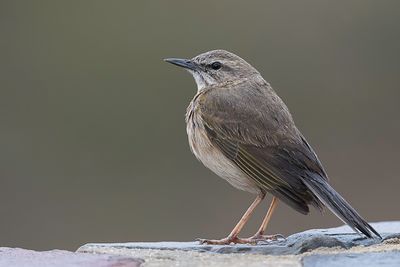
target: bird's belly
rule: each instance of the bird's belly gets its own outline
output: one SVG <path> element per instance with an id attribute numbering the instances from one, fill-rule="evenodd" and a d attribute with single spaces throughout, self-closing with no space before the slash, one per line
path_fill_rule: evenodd
<path id="1" fill-rule="evenodd" d="M 187 133 L 191 150 L 198 160 L 200 160 L 206 167 L 238 189 L 257 194 L 260 193 L 260 188 L 245 174 L 214 146 L 212 144 L 208 138 L 204 129 L 201 125 L 195 127 L 189 123 L 187 127 Z"/>

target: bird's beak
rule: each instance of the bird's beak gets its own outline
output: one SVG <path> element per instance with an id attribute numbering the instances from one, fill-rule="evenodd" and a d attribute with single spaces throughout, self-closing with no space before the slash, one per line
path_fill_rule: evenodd
<path id="1" fill-rule="evenodd" d="M 199 66 L 195 63 L 192 61 L 188 59 L 170 58 L 166 58 L 168 59 L 164 59 L 164 61 L 178 66 L 181 67 L 191 70 L 195 71 L 199 70 Z"/>

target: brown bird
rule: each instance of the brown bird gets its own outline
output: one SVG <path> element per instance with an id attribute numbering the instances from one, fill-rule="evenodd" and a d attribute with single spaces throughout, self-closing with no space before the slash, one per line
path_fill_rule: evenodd
<path id="1" fill-rule="evenodd" d="M 354 230 L 370 238 L 374 235 L 380 238 L 379 233 L 366 222 L 328 183 L 328 177 L 317 155 L 297 128 L 287 107 L 281 99 L 255 68 L 235 54 L 222 50 L 214 50 L 199 55 L 191 59 L 168 58 L 164 60 L 184 68 L 192 74 L 197 84 L 198 91 L 188 107 L 186 115 L 187 131 L 190 147 L 195 156 L 208 168 L 237 188 L 258 195 L 228 237 L 218 240 L 201 239 L 201 243 L 214 244 L 247 243 L 256 243 L 263 240 L 276 239 L 279 235 L 268 236 L 264 234 L 268 223 L 277 205 L 279 199 L 302 214 L 308 214 L 310 204 L 320 210 L 327 206 L 334 214 Z M 258 231 L 251 238 L 239 238 L 238 235 L 255 209 L 268 193 L 272 194 L 273 198 L 269 209 Z"/>

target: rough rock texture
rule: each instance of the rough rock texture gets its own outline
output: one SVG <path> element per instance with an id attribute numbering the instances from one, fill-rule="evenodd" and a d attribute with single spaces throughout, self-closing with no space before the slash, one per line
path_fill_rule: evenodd
<path id="1" fill-rule="evenodd" d="M 201 267 L 205 266 L 230 267 L 293 267 L 291 266 L 302 267 L 301 263 L 297 256 L 290 255 L 286 256 L 271 256 L 256 254 L 242 254 L 238 253 L 232 254 L 206 253 L 195 251 L 171 250 L 135 249 L 117 248 L 113 248 L 100 248 L 96 250 L 96 253 L 103 253 L 136 257 L 139 257 L 145 260 L 143 267 L 167 267 L 171 266 L 178 267 Z"/>
<path id="2" fill-rule="evenodd" d="M 361 266 L 365 267 L 376 266 L 400 266 L 400 222 L 381 222 L 372 225 L 381 233 L 383 239 L 367 239 L 359 236 L 346 226 L 328 229 L 311 230 L 291 235 L 287 239 L 256 245 L 236 245 L 218 246 L 200 245 L 196 242 L 148 242 L 101 244 L 88 244 L 81 247 L 78 252 L 102 253 L 142 258 L 146 261 L 142 265 L 147 267 L 170 266 L 246 266 L 255 267 L 262 266 L 287 267 L 291 266 L 300 267 L 330 266 L 347 267 Z"/>
<path id="3" fill-rule="evenodd" d="M 94 244 L 87 244 L 80 248 L 79 251 L 96 251 L 96 249 L 116 248 L 117 249 L 146 249 L 169 250 L 195 251 L 202 252 L 225 253 L 243 253 L 273 255 L 296 255 L 319 248 L 332 247 L 350 248 L 356 246 L 369 246 L 378 244 L 386 240 L 394 238 L 400 238 L 400 222 L 384 222 L 372 224 L 381 235 L 383 239 L 370 239 L 362 237 L 353 231 L 347 226 L 343 226 L 335 228 L 325 229 L 310 230 L 294 234 L 284 239 L 261 243 L 257 245 L 245 245 L 241 244 L 237 245 L 201 245 L 197 242 L 134 242 L 130 243 Z"/>
<path id="4" fill-rule="evenodd" d="M 140 266 L 143 260 L 131 257 L 111 255 L 106 255 L 82 253 L 77 253 L 60 250 L 56 250 L 40 252 L 17 248 L 4 248 L 0 248 L 0 267 L 55 267 L 53 266 L 62 267 L 136 267 Z"/>
<path id="5" fill-rule="evenodd" d="M 380 266 L 400 266 L 400 222 L 384 222 L 372 224 L 381 234 L 384 240 L 374 239 L 365 239 L 354 233 L 347 227 L 342 227 L 327 229 L 311 230 L 289 236 L 286 240 L 282 240 L 256 245 L 240 245 L 218 246 L 200 245 L 196 242 L 119 243 L 115 244 L 88 244 L 83 246 L 76 252 L 56 250 L 40 252 L 15 248 L 0 248 L 0 267 L 48 267 L 52 266 L 67 267 L 134 267 L 139 266 L 148 267 L 171 266 L 213 266 L 226 267 L 231 266 L 256 267 L 260 266 L 275 267 L 310 267 L 321 266 L 332 267 L 361 266 L 365 267 Z"/>
<path id="6" fill-rule="evenodd" d="M 315 267 L 319 266 L 330 267 L 356 266 L 371 267 L 381 266 L 388 267 L 396 267 L 400 266 L 400 251 L 390 251 L 388 252 L 383 252 L 361 253 L 344 253 L 329 255 L 312 255 L 304 258 L 302 262 L 303 266 L 310 267 Z"/>

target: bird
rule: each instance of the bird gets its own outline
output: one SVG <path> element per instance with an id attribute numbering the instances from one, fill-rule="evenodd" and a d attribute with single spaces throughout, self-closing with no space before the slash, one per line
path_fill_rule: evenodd
<path id="1" fill-rule="evenodd" d="M 279 202 L 281 201 L 302 214 L 308 214 L 311 205 L 321 211 L 326 207 L 356 232 L 368 238 L 381 238 L 380 234 L 364 219 L 357 212 L 329 183 L 328 176 L 317 155 L 296 126 L 288 108 L 271 86 L 252 65 L 233 53 L 223 50 L 213 50 L 197 55 L 191 59 L 171 58 L 163 59 L 167 62 L 186 69 L 193 77 L 197 85 L 197 92 L 187 108 L 185 119 L 189 145 L 192 152 L 206 167 L 236 188 L 256 195 L 255 199 L 227 237 L 220 239 L 198 239 L 201 244 L 223 245 L 230 244 L 256 244 L 262 241 L 278 240 L 282 235 L 265 235 L 266 228 Z M 248 238 L 240 238 L 239 234 L 257 207 L 268 193 L 273 196 L 268 210 L 259 228 L 254 235 Z"/>

